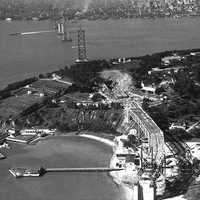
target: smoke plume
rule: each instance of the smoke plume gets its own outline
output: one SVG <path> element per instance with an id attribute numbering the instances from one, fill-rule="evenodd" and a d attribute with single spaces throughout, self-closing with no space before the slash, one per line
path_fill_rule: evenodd
<path id="1" fill-rule="evenodd" d="M 100 77 L 104 79 L 104 80 L 108 80 L 112 81 L 112 91 L 115 96 L 123 96 L 130 91 L 130 89 L 134 87 L 134 82 L 132 78 L 129 74 L 125 72 L 121 72 L 120 70 L 105 70 L 100 73 Z"/>
<path id="2" fill-rule="evenodd" d="M 89 6 L 92 0 L 85 0 L 83 11 L 83 12 L 87 12 Z"/>

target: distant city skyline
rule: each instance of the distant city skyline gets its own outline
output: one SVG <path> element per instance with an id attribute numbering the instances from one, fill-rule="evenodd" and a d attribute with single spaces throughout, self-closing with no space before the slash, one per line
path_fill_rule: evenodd
<path id="1" fill-rule="evenodd" d="M 10 17 L 14 19 L 31 19 L 32 17 L 36 17 L 40 19 L 44 19 L 51 18 L 52 13 L 56 14 L 55 13 L 55 9 L 60 9 L 56 12 L 57 17 L 61 17 L 64 10 L 70 19 L 75 18 L 87 18 L 91 19 L 104 18 L 119 18 L 146 17 L 165 17 L 177 15 L 188 16 L 200 16 L 200 2 L 197 0 L 37 0 L 39 1 L 31 0 L 0 0 L 0 18 L 3 19 Z"/>

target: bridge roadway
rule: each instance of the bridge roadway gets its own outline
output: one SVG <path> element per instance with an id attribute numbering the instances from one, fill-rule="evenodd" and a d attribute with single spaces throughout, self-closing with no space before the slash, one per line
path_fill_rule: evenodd
<path id="1" fill-rule="evenodd" d="M 152 149 L 153 153 L 153 157 L 158 165 L 159 164 L 161 163 L 165 153 L 164 148 L 165 143 L 164 140 L 164 135 L 162 131 L 153 120 L 142 108 L 138 103 L 129 100 L 126 106 L 128 106 L 129 114 L 130 117 L 129 117 L 132 122 L 130 123 L 137 123 L 137 124 L 148 139 L 149 147 L 150 152 Z"/>
<path id="2" fill-rule="evenodd" d="M 123 110 L 127 111 L 128 109 L 129 118 L 128 127 L 125 128 L 129 129 L 129 130 L 135 126 L 135 122 L 137 124 L 148 139 L 149 147 L 149 154 L 152 150 L 153 152 L 153 157 L 157 164 L 161 164 L 165 154 L 164 145 L 165 147 L 164 135 L 162 131 L 153 120 L 142 108 L 138 103 L 133 100 L 133 98 L 120 99 L 114 98 L 114 95 L 112 96 L 107 92 L 102 93 L 110 100 L 113 102 L 119 102 L 125 105 Z"/>
<path id="3" fill-rule="evenodd" d="M 153 120 L 142 108 L 139 104 L 133 101 L 129 101 L 127 105 L 129 110 L 129 115 L 133 118 L 132 125 L 136 122 L 143 132 L 148 139 L 149 146 L 149 150 L 153 149 L 153 157 L 155 160 L 157 164 L 161 164 L 165 154 L 165 152 L 164 148 L 165 144 L 164 135 L 162 131 Z M 169 144 L 168 146 L 175 155 L 175 157 L 181 158 L 183 160 L 192 162 L 192 160 L 189 147 L 183 142 L 180 141 L 175 138 L 175 136 L 171 135 L 166 135 L 168 142 L 170 142 L 170 146 Z M 132 127 L 131 124 L 130 127 Z"/>

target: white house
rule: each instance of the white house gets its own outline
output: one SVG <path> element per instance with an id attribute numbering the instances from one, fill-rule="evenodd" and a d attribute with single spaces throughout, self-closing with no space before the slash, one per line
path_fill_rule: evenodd
<path id="1" fill-rule="evenodd" d="M 47 129 L 43 128 L 45 129 L 41 128 L 33 128 L 31 129 L 24 129 L 20 130 L 20 134 L 23 135 L 33 135 L 42 134 L 46 134 L 53 135 L 55 133 L 56 129 Z"/>
<path id="2" fill-rule="evenodd" d="M 145 86 L 143 82 L 141 82 L 141 85 L 142 89 L 141 90 L 148 93 L 155 94 L 156 88 L 155 86 L 151 85 Z"/>

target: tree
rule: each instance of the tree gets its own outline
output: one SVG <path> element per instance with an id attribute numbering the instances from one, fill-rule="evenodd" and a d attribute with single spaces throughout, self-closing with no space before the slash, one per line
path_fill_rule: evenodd
<path id="1" fill-rule="evenodd" d="M 185 132 L 187 131 L 181 128 L 175 128 L 170 130 L 165 134 L 169 134 L 176 137 L 179 141 L 184 141 L 191 140 L 193 138 L 192 135 L 187 132 Z"/>
<path id="2" fill-rule="evenodd" d="M 150 115 L 155 122 L 163 131 L 168 130 L 170 123 L 168 118 L 168 114 L 167 112 L 163 112 L 165 111 L 161 108 L 152 108 L 154 109 L 150 109 L 149 112 Z"/>

